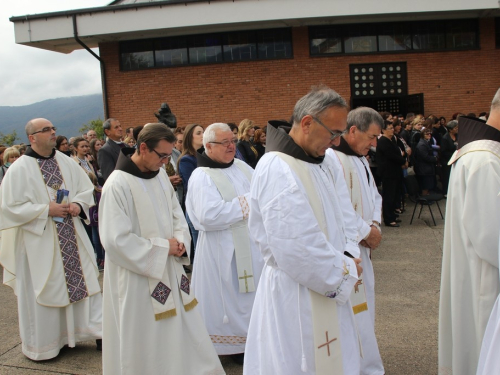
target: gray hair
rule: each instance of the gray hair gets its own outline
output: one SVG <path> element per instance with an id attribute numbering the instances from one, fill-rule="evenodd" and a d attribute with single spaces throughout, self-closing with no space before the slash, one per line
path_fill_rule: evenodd
<path id="1" fill-rule="evenodd" d="M 364 107 L 359 107 L 350 111 L 347 117 L 347 129 L 349 130 L 352 126 L 356 126 L 356 128 L 362 132 L 366 132 L 372 124 L 377 125 L 380 129 L 383 127 L 384 121 L 380 114 L 372 108 Z"/>
<path id="2" fill-rule="evenodd" d="M 457 125 L 458 127 L 458 121 L 456 120 L 452 120 L 450 121 L 446 124 L 446 128 L 450 130 L 454 129 Z"/>
<path id="3" fill-rule="evenodd" d="M 292 122 L 294 126 L 299 124 L 303 117 L 307 115 L 318 117 L 322 112 L 331 107 L 347 108 L 348 106 L 345 100 L 335 91 L 325 86 L 321 86 L 317 87 L 313 87 L 311 91 L 297 102 L 294 108 Z"/>
<path id="4" fill-rule="evenodd" d="M 491 108 L 491 112 L 500 110 L 500 89 L 498 89 L 492 101 Z"/>
<path id="5" fill-rule="evenodd" d="M 110 118 L 106 120 L 103 124 L 103 131 L 108 130 L 108 132 L 111 128 L 111 125 L 112 121 L 116 121 L 116 119 L 114 118 Z M 108 135 L 104 132 L 104 133 L 106 136 Z"/>
<path id="6" fill-rule="evenodd" d="M 216 137 L 216 131 L 226 132 L 232 132 L 230 127 L 225 123 L 213 123 L 206 128 L 203 135 L 203 145 L 206 150 L 206 145 L 211 142 L 215 141 Z"/>

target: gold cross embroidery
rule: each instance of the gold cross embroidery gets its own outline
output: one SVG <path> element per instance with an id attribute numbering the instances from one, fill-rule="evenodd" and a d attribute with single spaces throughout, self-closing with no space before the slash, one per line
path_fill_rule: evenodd
<path id="1" fill-rule="evenodd" d="M 359 291 L 359 285 L 360 285 L 364 284 L 362 283 L 362 279 L 359 279 L 356 283 L 354 287 L 355 293 L 358 293 Z"/>
<path id="2" fill-rule="evenodd" d="M 249 292 L 248 287 L 248 283 L 247 279 L 251 277 L 253 277 L 253 275 L 247 275 L 246 269 L 244 272 L 244 276 L 238 278 L 240 279 L 244 279 L 245 281 L 246 293 L 248 293 Z"/>
<path id="3" fill-rule="evenodd" d="M 323 345 L 318 346 L 318 349 L 323 348 L 321 347 L 327 346 L 328 356 L 330 356 L 330 349 L 329 344 L 338 339 L 336 338 L 331 339 L 333 340 L 329 340 L 328 335 L 328 331 L 325 332 L 326 336 L 326 343 L 322 344 Z"/>

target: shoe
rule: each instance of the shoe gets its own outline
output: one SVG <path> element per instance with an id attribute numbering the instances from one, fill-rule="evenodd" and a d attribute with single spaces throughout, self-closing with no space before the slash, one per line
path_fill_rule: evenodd
<path id="1" fill-rule="evenodd" d="M 98 351 L 102 351 L 102 339 L 96 339 L 96 350 Z"/>
<path id="2" fill-rule="evenodd" d="M 243 365 L 244 361 L 244 353 L 239 353 L 241 354 L 235 354 L 231 355 L 232 360 L 236 363 L 240 365 Z"/>
<path id="3" fill-rule="evenodd" d="M 99 272 L 103 272 L 104 270 L 104 260 L 99 260 L 98 263 L 98 268 Z"/>
<path id="4" fill-rule="evenodd" d="M 385 226 L 390 227 L 400 227 L 400 225 L 396 222 L 391 222 L 393 223 L 385 224 Z"/>
<path id="5" fill-rule="evenodd" d="M 394 213 L 398 215 L 403 213 L 406 211 L 403 209 L 396 209 Z"/>
<path id="6" fill-rule="evenodd" d="M 395 220 L 396 223 L 400 223 L 403 221 L 401 219 L 397 218 Z"/>

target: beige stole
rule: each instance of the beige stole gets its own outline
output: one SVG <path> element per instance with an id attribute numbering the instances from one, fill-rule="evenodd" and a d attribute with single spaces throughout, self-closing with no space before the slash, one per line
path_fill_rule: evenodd
<path id="1" fill-rule="evenodd" d="M 230 226 L 232 233 L 239 284 L 239 292 L 244 293 L 255 292 L 255 286 L 253 274 L 252 258 L 248 228 L 248 220 L 244 219 Z M 198 167 L 202 170 L 211 178 L 225 202 L 230 202 L 237 197 L 236 191 L 228 177 L 223 173 L 221 169 L 216 168 Z M 242 161 L 234 158 L 234 163 L 243 173 L 251 182 L 251 175 Z"/>
<path id="2" fill-rule="evenodd" d="M 340 330 L 337 313 L 337 304 L 335 299 L 329 298 L 309 289 L 311 301 L 314 341 L 315 362 L 316 374 L 320 375 L 327 374 L 343 375 L 343 368 L 342 353 L 340 339 Z M 326 220 L 323 210 L 323 206 L 318 194 L 312 182 L 312 178 L 308 169 L 307 163 L 280 152 L 273 152 L 289 165 L 301 181 L 307 193 L 308 200 L 314 213 L 316 219 L 322 231 L 328 239 L 328 234 Z"/>
<path id="3" fill-rule="evenodd" d="M 348 190 L 350 194 L 351 202 L 354 209 L 359 216 L 363 219 L 362 190 L 359 177 L 356 171 L 356 167 L 352 160 L 352 156 L 349 156 L 341 152 L 336 151 L 335 153 L 339 159 L 343 168 L 343 172 Z M 365 288 L 362 277 L 361 275 L 352 292 L 350 298 L 354 314 L 369 310 L 368 309 Z"/>
<path id="4" fill-rule="evenodd" d="M 150 294 L 156 321 L 177 315 L 176 308 L 172 292 L 176 294 L 179 289 L 185 311 L 189 311 L 197 305 L 197 301 L 192 294 L 190 296 L 189 280 L 185 274 L 182 265 L 174 259 L 173 263 L 176 274 L 177 285 L 171 286 L 166 267 L 161 280 L 148 278 Z M 129 185 L 138 217 L 137 218 L 140 228 L 140 236 L 147 239 L 152 238 L 162 238 L 157 223 L 155 212 L 155 208 L 150 198 L 150 193 L 140 178 L 131 175 L 127 173 L 122 174 Z M 153 179 L 160 183 L 167 203 L 169 212 L 172 212 L 173 207 L 171 198 L 169 194 L 169 189 L 170 183 L 166 178 L 164 174 L 160 173 Z M 173 237 L 174 230 L 172 221 L 165 223 L 161 223 L 162 226 L 167 227 L 169 235 Z M 171 288 L 175 288 L 174 292 Z"/>

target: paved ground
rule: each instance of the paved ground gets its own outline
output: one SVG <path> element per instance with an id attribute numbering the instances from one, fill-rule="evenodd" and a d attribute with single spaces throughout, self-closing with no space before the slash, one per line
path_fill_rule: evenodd
<path id="1" fill-rule="evenodd" d="M 403 222 L 401 228 L 383 228 L 383 241 L 380 248 L 373 252 L 373 260 L 376 276 L 376 328 L 380 349 L 387 375 L 430 375 L 437 374 L 437 331 L 438 309 L 443 230 L 444 224 L 441 218 L 437 219 L 437 227 L 433 226 L 428 210 L 423 210 L 422 219 L 416 219 L 413 225 L 409 225 L 412 207 L 408 206 L 408 211 L 401 216 Z M 16 299 L 10 288 L 2 285 L 0 291 L 0 374 L 7 375 L 32 374 L 36 375 L 59 374 L 102 374 L 101 353 L 97 352 L 93 342 L 83 343 L 72 349 L 64 348 L 56 359 L 39 363 L 28 360 L 21 352 L 17 318 Z M 228 375 L 242 375 L 242 368 L 223 357 L 222 361 Z M 440 204 L 444 212 L 445 201 Z M 434 206 L 435 214 L 440 215 Z"/>

